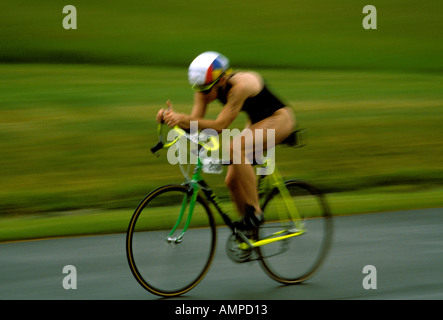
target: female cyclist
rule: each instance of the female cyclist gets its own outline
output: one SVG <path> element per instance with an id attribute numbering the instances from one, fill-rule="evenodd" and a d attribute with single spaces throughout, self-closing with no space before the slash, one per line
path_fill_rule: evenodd
<path id="1" fill-rule="evenodd" d="M 189 82 L 194 90 L 194 105 L 190 115 L 174 112 L 171 103 L 167 102 L 168 109 L 161 109 L 157 115 L 157 122 L 163 122 L 172 127 L 176 125 L 184 129 L 190 129 L 190 121 L 198 121 L 198 130 L 214 129 L 219 133 L 230 125 L 242 110 L 250 117 L 246 128 L 252 131 L 252 140 L 242 139 L 242 135 L 233 139 L 230 146 L 231 150 L 230 156 L 232 161 L 239 151 L 242 162 L 229 165 L 225 181 L 234 202 L 242 218 L 236 226 L 240 229 L 247 230 L 256 229 L 264 219 L 259 204 L 256 182 L 256 176 L 250 161 L 245 161 L 246 157 L 251 157 L 254 153 L 254 147 L 262 145 L 263 151 L 273 147 L 281 142 L 291 134 L 295 126 L 295 118 L 290 109 L 268 90 L 261 76 L 254 72 L 233 72 L 226 57 L 216 52 L 204 52 L 195 58 L 189 66 L 188 75 Z M 215 120 L 204 119 L 207 105 L 218 99 L 224 106 Z M 267 130 L 274 130 L 275 141 L 268 141 Z M 234 148 L 235 144 L 240 144 L 241 148 Z"/>

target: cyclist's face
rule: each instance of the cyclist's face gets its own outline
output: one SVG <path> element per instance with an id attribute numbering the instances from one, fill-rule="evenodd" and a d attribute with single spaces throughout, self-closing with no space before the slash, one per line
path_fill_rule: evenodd
<path id="1" fill-rule="evenodd" d="M 215 101 L 217 97 L 218 86 L 219 84 L 217 83 L 208 90 L 202 91 L 200 92 L 204 95 L 204 99 L 206 103 L 209 103 Z"/>

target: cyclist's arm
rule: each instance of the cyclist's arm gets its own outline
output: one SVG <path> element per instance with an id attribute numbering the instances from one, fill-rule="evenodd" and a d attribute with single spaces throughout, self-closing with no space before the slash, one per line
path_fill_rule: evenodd
<path id="1" fill-rule="evenodd" d="M 239 83 L 232 87 L 228 95 L 226 104 L 221 111 L 215 120 L 207 119 L 198 119 L 193 117 L 189 117 L 189 121 L 198 121 L 198 126 L 199 130 L 208 129 L 214 129 L 219 133 L 230 125 L 238 115 L 241 110 L 244 103 L 250 94 L 247 89 L 243 84 Z"/>
<path id="2" fill-rule="evenodd" d="M 196 93 L 194 95 L 194 106 L 191 112 L 190 117 L 193 119 L 201 119 L 205 117 L 207 105 L 206 102 L 202 98 L 200 94 Z"/>
<path id="3" fill-rule="evenodd" d="M 241 110 L 245 101 L 249 96 L 253 96 L 257 90 L 257 86 L 252 84 L 251 81 L 237 81 L 229 91 L 226 104 L 215 120 L 207 119 L 203 119 L 206 109 L 207 101 L 205 101 L 205 97 L 200 93 L 196 93 L 194 107 L 190 115 L 174 113 L 168 114 L 166 123 L 170 126 L 178 125 L 180 127 L 184 129 L 190 129 L 190 121 L 198 121 L 198 130 L 209 129 L 214 129 L 219 133 L 233 122 Z"/>
<path id="4" fill-rule="evenodd" d="M 168 100 L 167 104 L 168 108 L 166 109 L 162 109 L 158 112 L 157 117 L 157 122 L 165 121 L 166 124 L 171 127 L 177 125 L 183 129 L 189 129 L 190 125 L 190 119 L 194 119 L 197 120 L 203 118 L 206 112 L 207 104 L 200 98 L 196 95 L 194 101 L 194 106 L 192 110 L 190 115 L 183 114 L 181 113 L 177 113 L 173 111 L 173 107 L 169 100 Z"/>

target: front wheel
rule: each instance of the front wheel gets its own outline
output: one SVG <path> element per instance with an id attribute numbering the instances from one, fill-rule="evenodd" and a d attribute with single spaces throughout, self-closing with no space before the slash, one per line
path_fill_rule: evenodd
<path id="1" fill-rule="evenodd" d="M 207 272 L 214 257 L 216 242 L 216 228 L 213 216 L 205 200 L 199 195 L 195 194 L 193 199 L 193 189 L 184 185 L 169 185 L 157 189 L 150 193 L 139 205 L 133 215 L 128 228 L 126 240 L 126 249 L 129 266 L 134 276 L 141 286 L 152 293 L 161 296 L 168 297 L 181 295 L 195 287 L 201 280 Z M 192 210 L 192 219 L 188 213 Z"/>
<path id="2" fill-rule="evenodd" d="M 300 181 L 292 180 L 285 182 L 286 188 L 280 189 L 275 187 L 264 200 L 262 207 L 265 217 L 266 223 L 259 228 L 259 239 L 268 237 L 272 234 L 289 235 L 300 234 L 286 239 L 262 246 L 257 249 L 262 267 L 269 276 L 280 283 L 289 284 L 301 283 L 311 277 L 323 263 L 329 249 L 332 237 L 332 221 L 330 212 L 325 199 L 321 192 L 309 184 Z"/>

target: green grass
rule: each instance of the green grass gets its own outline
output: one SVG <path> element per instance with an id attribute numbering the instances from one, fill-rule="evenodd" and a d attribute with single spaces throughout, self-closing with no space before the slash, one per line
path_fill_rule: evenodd
<path id="1" fill-rule="evenodd" d="M 429 0 L 423 3 L 412 0 L 371 1 L 377 9 L 378 23 L 377 30 L 365 30 L 362 26 L 363 15 L 362 8 L 369 3 L 361 0 L 313 1 L 289 0 L 248 0 L 244 1 L 228 0 L 210 3 L 204 0 L 182 1 L 175 0 L 157 1 L 147 0 L 107 1 L 105 6 L 102 1 L 73 0 L 69 3 L 77 7 L 77 30 L 65 30 L 62 26 L 64 4 L 54 0 L 43 0 L 36 2 L 13 0 L 3 0 L 0 34 L 0 41 L 3 45 L 0 51 L 0 61 L 15 62 L 136 64 L 148 65 L 185 66 L 199 53 L 208 49 L 221 51 L 231 58 L 235 66 L 262 66 L 274 68 L 343 69 L 367 69 L 431 71 L 442 71 L 443 31 L 441 21 L 442 3 L 438 0 Z"/>
<path id="2" fill-rule="evenodd" d="M 162 184 L 182 181 L 179 169 L 168 164 L 165 153 L 159 158 L 152 157 L 147 149 L 157 141 L 154 114 L 169 97 L 178 111 L 188 112 L 192 104 L 192 95 L 183 78 L 184 69 L 178 68 L 128 67 L 54 65 L 0 65 L 0 81 L 3 93 L 0 105 L 0 146 L 2 153 L 0 160 L 3 187 L 0 191 L 0 207 L 2 214 L 74 210 L 87 208 L 110 209 L 133 207 L 145 193 Z M 441 142 L 443 137 L 441 126 L 443 118 L 443 93 L 438 84 L 443 80 L 441 75 L 382 72 L 293 71 L 261 69 L 262 73 L 276 91 L 294 106 L 300 126 L 308 129 L 308 146 L 300 149 L 279 148 L 275 156 L 283 175 L 307 180 L 322 187 L 325 191 L 335 192 L 390 185 L 414 185 L 418 191 L 424 186 L 440 186 L 443 181 Z M 210 183 L 226 194 L 221 176 L 208 176 Z M 215 104 L 209 111 L 209 117 L 215 117 L 221 108 Z M 242 127 L 245 119 L 243 115 L 231 127 Z"/>
<path id="3" fill-rule="evenodd" d="M 95 233 L 101 230 L 116 231 L 115 227 L 106 226 L 112 221 L 119 226 L 126 224 L 132 211 L 146 193 L 163 184 L 182 182 L 179 168 L 168 164 L 165 153 L 157 159 L 147 151 L 156 140 L 156 126 L 152 117 L 169 97 L 178 111 L 187 112 L 192 104 L 192 92 L 188 89 L 182 68 L 70 65 L 0 65 L 0 83 L 2 90 L 0 129 L 2 184 L 0 191 L 1 217 L 18 216 L 23 226 L 30 236 L 46 236 L 28 229 L 40 223 L 47 234 Z M 331 193 L 331 205 L 344 212 L 391 210 L 442 205 L 441 188 L 443 181 L 443 155 L 441 151 L 443 110 L 443 93 L 438 85 L 443 80 L 441 75 L 425 73 L 310 71 L 259 69 L 277 93 L 293 104 L 300 126 L 308 129 L 306 148 L 278 148 L 276 155 L 277 164 L 285 177 L 304 179 Z M 222 175 L 206 175 L 207 180 L 222 198 L 227 197 Z M 59 229 L 45 223 L 64 224 L 65 215 L 52 213 L 90 209 L 99 214 L 66 215 L 66 228 Z M 381 191 L 372 198 L 370 189 L 381 187 L 403 194 L 399 199 Z M 14 233 L 15 228 L 2 218 L 2 239 L 9 238 L 7 229 Z M 215 105 L 209 109 L 209 117 L 215 117 L 221 107 Z M 245 119 L 243 114 L 231 127 L 242 127 Z M 349 201 L 343 192 L 355 191 Z M 30 218 L 22 215 L 32 213 L 41 218 Z M 341 203 L 347 201 L 346 209 L 340 209 Z M 107 212 L 113 212 L 108 219 Z"/>

